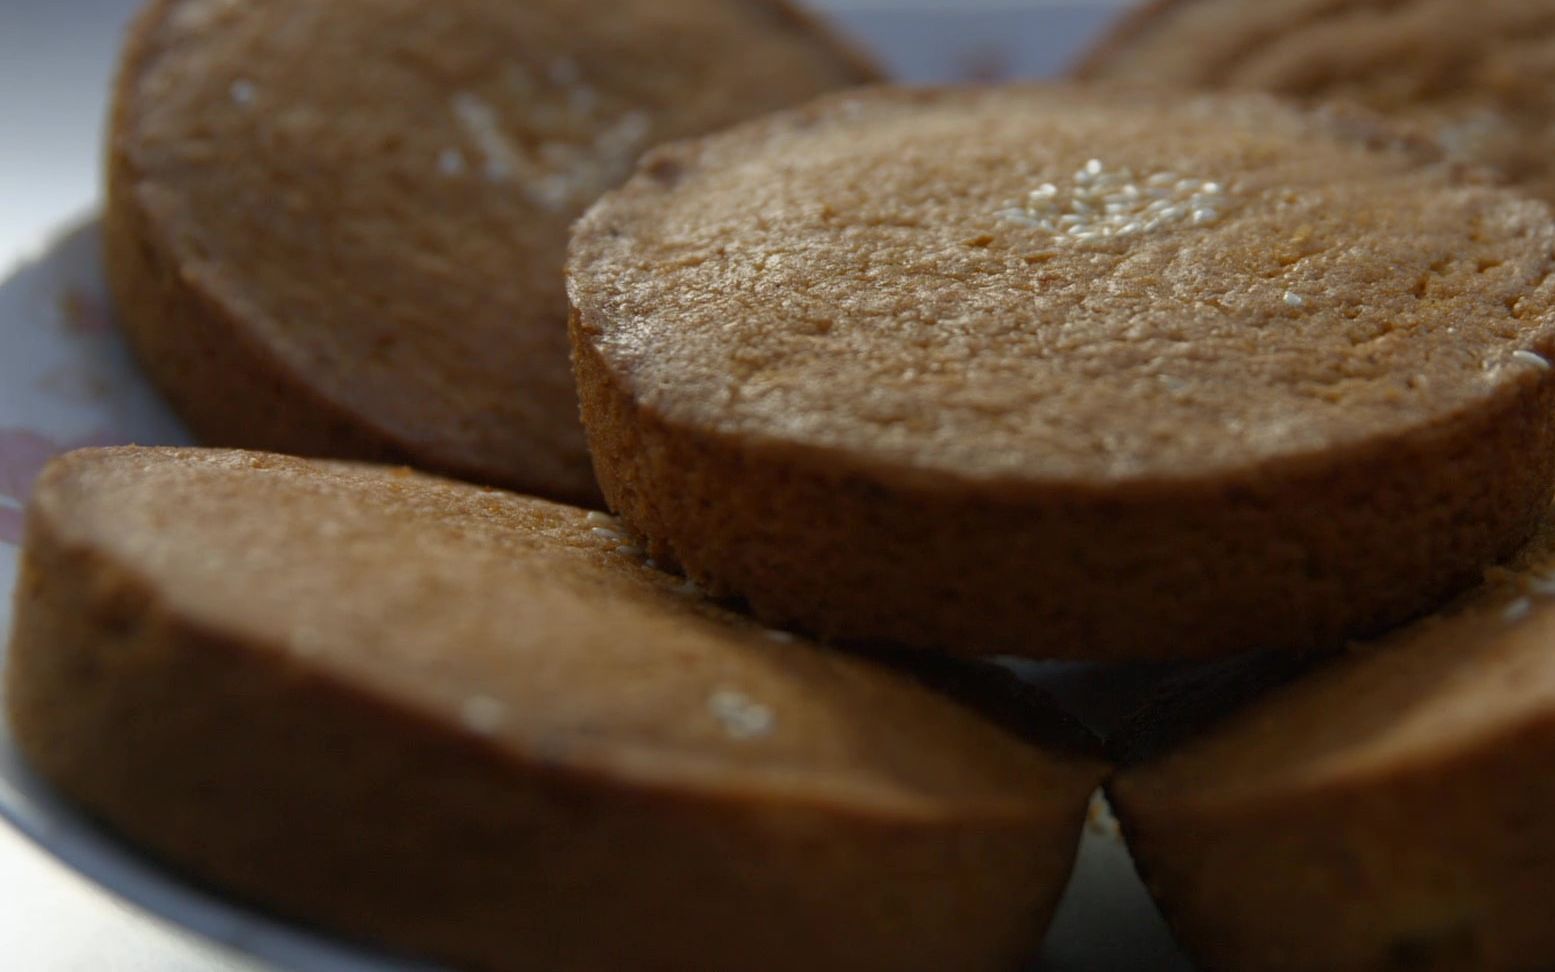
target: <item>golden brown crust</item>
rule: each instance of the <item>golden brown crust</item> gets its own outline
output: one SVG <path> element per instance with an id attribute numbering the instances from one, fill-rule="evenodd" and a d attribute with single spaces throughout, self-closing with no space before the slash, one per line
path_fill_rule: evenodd
<path id="1" fill-rule="evenodd" d="M 1534 526 L 1525 508 L 1545 495 L 1555 464 L 1526 454 L 1529 442 L 1550 443 L 1547 416 L 1555 398 L 1543 385 L 1509 407 L 1421 442 L 1406 458 L 1318 467 L 1273 489 L 1230 496 L 1215 488 L 1166 492 L 1133 500 L 1067 498 L 1059 511 L 977 495 L 955 498 L 888 486 L 864 475 L 819 469 L 680 430 L 632 403 L 582 342 L 575 362 L 602 487 L 614 510 L 645 536 L 654 559 L 677 565 L 714 591 L 740 595 L 769 623 L 804 626 L 821 636 L 844 641 L 884 641 L 968 653 L 1090 658 L 1206 659 L 1247 649 L 1327 650 L 1351 634 L 1382 631 L 1475 580 L 1478 568 L 1447 566 L 1503 558 Z M 1383 544 L 1357 559 L 1345 550 L 1358 535 L 1375 535 L 1386 525 L 1412 541 Z M 1456 493 L 1471 483 L 1483 501 L 1484 519 L 1455 521 Z M 1142 540 L 1137 549 L 1108 550 L 1097 537 L 1115 534 Z M 1107 580 L 1092 590 L 1077 589 L 1080 568 Z"/>
<path id="2" fill-rule="evenodd" d="M 1252 703 L 1206 733 L 1120 774 L 1108 789 L 1141 872 L 1185 946 L 1206 969 L 1378 971 L 1409 968 L 1482 972 L 1545 968 L 1555 962 L 1555 936 L 1546 917 L 1555 882 L 1548 862 L 1555 843 L 1555 789 L 1547 769 L 1555 755 L 1555 669 L 1548 650 L 1555 623 L 1549 592 L 1555 561 L 1555 517 L 1546 517 L 1539 539 L 1519 555 L 1515 571 L 1495 571 L 1487 584 L 1441 613 L 1410 625 Z"/>
<path id="3" fill-rule="evenodd" d="M 1167 96 L 1072 89 L 1020 89 L 982 94 L 884 91 L 848 96 L 650 156 L 636 179 L 588 213 L 573 240 L 574 364 L 600 483 L 613 509 L 646 538 L 653 556 L 720 592 L 745 597 L 761 617 L 844 641 L 893 641 L 932 649 L 1098 659 L 1211 657 L 1252 648 L 1321 649 L 1404 620 L 1465 584 L 1530 534 L 1555 472 L 1555 432 L 1546 419 L 1555 387 L 1537 367 L 1462 407 L 1445 407 L 1448 387 L 1466 391 L 1484 379 L 1477 360 L 1461 372 L 1433 371 L 1431 398 L 1391 386 L 1416 365 L 1380 364 L 1361 337 L 1337 352 L 1336 402 L 1364 369 L 1381 369 L 1380 398 L 1335 410 L 1334 440 L 1282 451 L 1250 433 L 1245 454 L 1226 447 L 1237 406 L 1288 380 L 1271 361 L 1303 361 L 1295 347 L 1265 359 L 1225 346 L 1256 380 L 1227 371 L 1204 384 L 1231 412 L 1207 408 L 1175 425 L 1126 399 L 1117 410 L 1078 399 L 1108 380 L 1130 393 L 1128 364 L 1063 383 L 1060 367 L 982 388 L 969 373 L 1017 368 L 1015 310 L 989 314 L 1004 329 L 985 355 L 945 338 L 942 358 L 918 360 L 911 343 L 952 336 L 984 292 L 968 282 L 1003 275 L 999 238 L 1023 233 L 974 216 L 944 228 L 916 221 L 932 207 L 937 220 L 960 203 L 955 176 L 935 170 L 932 200 L 919 207 L 906 171 L 878 161 L 879 180 L 914 198 L 888 218 L 858 201 L 873 222 L 851 227 L 841 197 L 835 168 L 791 178 L 811 139 L 821 143 L 830 127 L 868 144 L 873 113 L 910 118 L 950 103 L 975 115 L 979 98 L 1094 103 L 1096 118 L 1130 97 L 1179 113 Z M 885 261 L 804 277 L 814 266 L 829 270 L 834 239 L 886 239 L 905 267 L 942 260 L 957 238 L 978 239 L 976 274 L 950 265 L 927 270 L 918 306 L 884 318 L 903 338 L 888 345 L 852 307 L 898 299 Z M 1022 438 L 1030 427 L 1066 420 L 1042 396 L 1071 401 L 1124 440 L 1137 432 L 1114 416 L 1158 424 L 1174 459 L 1145 454 L 1142 474 L 1113 474 L 1114 453 Z M 1533 307 L 1547 301 L 1548 253 L 1520 242 L 1517 230 L 1502 242 L 1526 257 L 1527 287 L 1444 324 L 1504 317 L 1525 292 Z M 708 227 L 750 226 L 762 218 L 793 223 L 723 248 L 729 237 L 704 238 L 695 207 L 674 211 L 662 241 L 653 221 L 701 187 L 709 187 Z M 1203 246 L 1196 262 L 1177 263 L 1174 238 L 1162 238 L 1160 260 L 1177 294 L 1196 286 L 1218 256 Z M 776 190 L 749 190 L 758 218 L 721 210 L 770 155 Z M 1090 254 L 1045 253 L 1044 282 L 1104 261 L 1109 249 Z M 1373 127 L 1339 118 L 1332 131 L 1310 118 L 1304 138 L 1372 139 Z M 1313 287 L 1355 277 L 1372 255 L 1358 251 L 1319 274 Z M 1227 115 L 1301 118 L 1272 102 L 1226 100 Z M 1284 306 L 1250 331 L 1271 344 L 1292 339 Z M 1314 327 L 1307 365 L 1355 320 L 1335 312 L 1329 333 Z M 1516 334 L 1547 349 L 1547 328 L 1519 325 L 1481 334 L 1494 344 Z M 960 406 L 979 395 L 1013 404 L 1021 423 Z M 1120 263 L 1102 293 L 1124 290 L 1119 278 L 1156 269 L 1143 242 L 1132 272 Z M 1276 255 L 1286 239 L 1238 239 L 1230 253 Z M 768 246 L 783 284 L 748 284 Z M 857 403 L 889 401 L 902 420 L 877 421 Z M 923 374 L 951 361 L 943 402 Z M 824 308 L 832 316 L 816 338 L 801 323 Z M 898 225 L 929 239 L 921 253 L 900 241 Z M 1471 192 L 1518 209 L 1528 204 L 1482 187 Z M 1378 424 L 1341 428 L 1371 407 Z M 722 302 L 720 284 L 757 295 Z M 1450 195 L 1453 177 L 1418 176 Z M 1185 309 L 1179 328 L 1187 333 L 1204 322 Z M 1376 289 L 1389 301 L 1390 258 Z M 1400 314 L 1436 313 L 1427 298 Z M 718 382 L 724 352 L 737 376 Z M 1398 294 L 1432 284 L 1394 280 Z M 1422 326 L 1422 351 L 1442 337 Z M 1296 313 L 1323 314 L 1309 297 Z M 1357 294 L 1327 294 L 1341 308 Z M 875 290 L 851 288 L 865 274 Z"/>
<path id="4" fill-rule="evenodd" d="M 9 718 L 32 765 L 93 813 L 177 866 L 260 904 L 353 936 L 477 969 L 611 970 L 625 968 L 1009 969 L 1032 950 L 1068 874 L 1087 796 L 1104 771 L 1092 758 L 1028 745 L 885 669 L 774 637 L 689 595 L 615 546 L 599 516 L 411 475 L 253 454 L 132 449 L 73 454 L 44 474 L 31 512 L 8 674 Z M 771 707 L 764 722 L 719 722 L 702 701 L 736 689 Z"/>
<path id="5" fill-rule="evenodd" d="M 590 505 L 600 502 L 580 428 L 568 365 L 560 268 L 569 220 L 651 141 L 698 132 L 878 75 L 856 50 L 780 0 L 692 0 L 616 12 L 658 40 L 624 41 L 610 30 L 582 31 L 564 5 L 511 5 L 471 0 L 437 8 L 394 0 L 248 8 L 207 0 L 160 0 L 147 8 L 133 29 L 118 80 L 108 163 L 107 257 L 124 327 L 149 373 L 205 442 L 403 463 Z M 695 47 L 682 70 L 683 52 L 647 49 L 657 43 Z"/>
<path id="6" fill-rule="evenodd" d="M 265 347 L 249 339 L 231 311 L 178 272 L 134 189 L 137 178 L 116 137 L 110 140 L 108 206 L 104 218 L 105 267 L 118 314 L 142 367 L 200 440 L 218 445 L 238 445 L 315 456 L 338 456 L 390 463 L 411 463 L 411 451 L 309 387 L 298 383 Z M 566 498 L 591 506 L 596 501 L 581 475 L 530 484 L 537 493 Z M 494 470 L 471 467 L 457 471 L 476 480 L 501 481 L 504 477 Z M 129 109 L 122 99 L 114 112 L 117 118 Z M 122 131 L 124 122 L 115 122 L 114 131 Z"/>
<path id="7" fill-rule="evenodd" d="M 1555 172 L 1548 163 L 1553 145 L 1547 121 L 1555 105 L 1550 95 L 1552 54 L 1555 50 L 1555 6 L 1545 0 L 1481 0 L 1470 19 L 1454 0 L 1411 0 L 1381 4 L 1366 0 L 1271 0 L 1253 5 L 1232 0 L 1157 0 L 1132 11 L 1077 64 L 1075 76 L 1090 79 L 1124 79 L 1184 86 L 1267 90 L 1310 101 L 1350 101 L 1429 127 L 1456 156 L 1493 167 L 1538 197 L 1555 201 Z"/>

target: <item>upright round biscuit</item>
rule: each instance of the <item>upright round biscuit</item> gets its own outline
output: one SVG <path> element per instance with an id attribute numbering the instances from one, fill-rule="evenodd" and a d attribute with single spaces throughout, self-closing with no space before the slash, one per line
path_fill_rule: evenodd
<path id="1" fill-rule="evenodd" d="M 1360 116 L 1304 113 L 1263 96 L 1182 97 L 1123 88 L 1025 87 L 847 95 L 646 156 L 636 177 L 592 208 L 576 229 L 568 273 L 584 421 L 607 499 L 661 559 L 718 592 L 746 597 L 760 616 L 831 637 L 961 651 L 1101 659 L 1209 657 L 1255 647 L 1311 650 L 1402 620 L 1462 584 L 1529 535 L 1555 478 L 1555 427 L 1551 426 L 1555 228 L 1545 206 L 1478 183 Z"/>
<path id="2" fill-rule="evenodd" d="M 1434 970 L 1507 972 L 1555 967 L 1555 928 L 1548 919 L 1555 886 L 1555 657 L 1549 649 L 1555 637 L 1555 518 L 1547 518 L 1539 539 L 1474 595 L 1375 644 L 1359 645 L 1337 662 L 1247 707 L 1200 736 L 1143 765 L 1122 771 L 1109 789 L 1140 870 L 1180 938 L 1204 968 L 1264 972 Z"/>
<path id="3" fill-rule="evenodd" d="M 1261 89 L 1310 100 L 1346 99 L 1430 126 L 1456 155 L 1495 166 L 1545 201 L 1555 200 L 1555 0 L 1408 0 L 1386 3 L 1362 0 L 1152 0 L 1123 20 L 1076 68 L 1081 78 Z"/>
<path id="4" fill-rule="evenodd" d="M 874 76 L 848 49 L 779 0 L 611 0 L 580 9 L 564 0 L 333 0 L 156 0 L 138 21 L 125 54 L 112 124 L 106 223 L 109 273 L 123 322 L 142 363 L 202 439 L 219 444 L 399 462 L 577 502 L 598 503 L 568 363 L 562 269 L 569 223 L 602 191 L 625 177 L 639 152 L 658 141 L 713 129 Z"/>
<path id="5" fill-rule="evenodd" d="M 711 605 L 686 584 L 647 565 L 604 515 L 398 471 L 235 452 L 122 449 L 75 453 L 48 468 L 31 506 L 6 688 L 19 747 L 38 770 L 103 820 L 189 872 L 258 903 L 334 930 L 473 969 L 614 972 L 623 969 L 1007 970 L 1032 952 L 1065 883 L 1101 762 L 1067 747 L 1057 722 L 992 697 L 1001 725 L 889 668 L 799 642 Z M 975 678 L 951 686 L 976 695 Z"/>

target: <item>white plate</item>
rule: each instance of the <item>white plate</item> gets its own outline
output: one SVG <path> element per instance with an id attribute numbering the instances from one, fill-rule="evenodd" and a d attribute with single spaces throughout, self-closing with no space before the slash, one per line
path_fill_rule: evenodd
<path id="1" fill-rule="evenodd" d="M 99 263 L 99 233 L 89 221 L 64 235 L 0 285 L 0 592 L 13 587 L 22 508 L 32 479 L 48 456 L 76 446 L 113 443 L 190 444 L 190 437 L 136 370 L 115 330 Z M 381 955 L 254 911 L 174 874 L 111 835 L 58 798 L 22 762 L 5 725 L 0 724 L 0 815 L 56 858 L 124 899 L 160 917 L 243 953 L 297 972 L 426 972 L 427 966 Z M 1106 11 L 1088 3 L 1038 3 L 990 11 L 843 9 L 838 16 L 907 78 L 933 80 L 976 74 L 1025 76 L 1051 71 L 1100 25 Z M 1187 971 L 1114 834 L 1105 827 L 1088 828 L 1073 881 L 1040 958 L 1039 967 L 1057 972 Z M 1103 719 L 1091 681 L 1073 669 L 1035 666 L 1034 676 Z M 0 632 L 10 631 L 10 600 L 0 601 Z"/>

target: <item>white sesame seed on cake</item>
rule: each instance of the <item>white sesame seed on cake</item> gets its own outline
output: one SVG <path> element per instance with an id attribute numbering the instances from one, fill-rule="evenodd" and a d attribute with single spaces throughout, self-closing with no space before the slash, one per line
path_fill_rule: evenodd
<path id="1" fill-rule="evenodd" d="M 1064 190 L 1050 181 L 1031 191 L 1022 205 L 1003 208 L 998 215 L 1023 225 L 1054 233 L 1057 239 L 1078 242 L 1147 233 L 1185 221 L 1194 226 L 1207 226 L 1218 220 L 1227 202 L 1226 187 L 1215 181 L 1179 178 L 1175 173 L 1157 172 L 1140 179 L 1131 169 L 1108 170 L 1100 160 L 1092 159 L 1074 173 Z"/>
<path id="2" fill-rule="evenodd" d="M 775 725 L 775 717 L 770 709 L 737 690 L 723 688 L 714 692 L 708 699 L 708 709 L 721 724 L 731 739 L 742 741 L 756 739 L 771 733 Z"/>
<path id="3" fill-rule="evenodd" d="M 506 716 L 505 706 L 499 701 L 488 696 L 476 695 L 464 700 L 460 709 L 460 718 L 463 725 L 473 732 L 483 735 L 491 735 L 498 731 Z"/>
<path id="4" fill-rule="evenodd" d="M 229 95 L 232 102 L 237 105 L 244 107 L 252 105 L 256 100 L 258 93 L 257 86 L 251 81 L 240 78 L 232 82 L 229 88 Z"/>
<path id="5" fill-rule="evenodd" d="M 1520 349 L 1513 352 L 1513 356 L 1518 362 L 1532 366 L 1541 370 L 1550 370 L 1550 362 L 1542 355 L 1526 349 Z"/>

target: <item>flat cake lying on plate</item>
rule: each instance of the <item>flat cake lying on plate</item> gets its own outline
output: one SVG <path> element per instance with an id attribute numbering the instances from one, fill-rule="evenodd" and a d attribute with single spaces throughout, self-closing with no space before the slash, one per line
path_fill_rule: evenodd
<path id="1" fill-rule="evenodd" d="M 249 901 L 329 930 L 475 970 L 614 970 L 627 969 L 1008 970 L 1033 953 L 1071 870 L 1087 803 L 1106 769 L 1065 722 L 972 677 L 952 676 L 949 696 L 927 688 L 923 676 L 813 646 L 730 613 L 646 563 L 604 515 L 396 470 L 242 453 L 127 448 L 73 453 L 46 470 L 31 505 L 7 676 L 9 715 L 20 750 L 40 773 L 97 817 L 185 872 Z"/>

